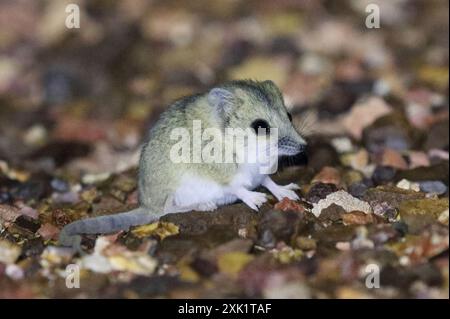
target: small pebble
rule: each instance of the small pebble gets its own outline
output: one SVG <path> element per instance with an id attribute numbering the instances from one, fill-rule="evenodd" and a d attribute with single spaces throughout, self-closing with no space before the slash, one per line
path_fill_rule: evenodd
<path id="1" fill-rule="evenodd" d="M 38 232 L 41 237 L 45 240 L 53 239 L 56 240 L 60 231 L 60 229 L 51 224 L 47 223 L 46 223 L 39 228 Z"/>
<path id="2" fill-rule="evenodd" d="M 19 266 L 15 264 L 10 264 L 6 266 L 5 274 L 10 278 L 14 280 L 19 280 L 24 278 L 24 273 L 23 269 Z"/>
<path id="3" fill-rule="evenodd" d="M 333 184 L 337 186 L 341 185 L 341 175 L 338 169 L 332 167 L 326 166 L 322 168 L 322 169 L 319 173 L 315 175 L 311 182 L 311 184 L 320 183 L 329 184 Z"/>
<path id="4" fill-rule="evenodd" d="M 419 184 L 420 183 L 415 183 L 410 181 L 406 179 L 403 179 L 399 181 L 396 186 L 399 188 L 407 190 L 412 190 L 418 192 L 421 190 Z"/>
<path id="5" fill-rule="evenodd" d="M 441 213 L 438 218 L 438 221 L 443 224 L 448 226 L 449 224 L 449 209 L 447 209 Z"/>
<path id="6" fill-rule="evenodd" d="M 395 221 L 398 215 L 398 210 L 393 207 L 386 202 L 373 202 L 375 203 L 371 203 L 374 213 L 375 214 L 384 218 L 386 218 L 390 221 Z"/>
<path id="7" fill-rule="evenodd" d="M 93 184 L 105 181 L 107 179 L 110 177 L 110 173 L 106 172 L 107 173 L 93 174 L 87 174 L 82 177 L 82 182 L 85 184 Z"/>
<path id="8" fill-rule="evenodd" d="M 372 177 L 373 182 L 378 185 L 383 184 L 391 181 L 395 178 L 396 171 L 393 167 L 385 166 L 377 166 L 374 171 Z"/>
<path id="9" fill-rule="evenodd" d="M 338 190 L 336 186 L 337 185 L 332 184 L 316 183 L 310 189 L 306 196 L 307 200 L 312 203 L 316 203 L 320 200 L 325 198 L 330 194 L 335 192 Z"/>
<path id="10" fill-rule="evenodd" d="M 401 153 L 393 149 L 385 148 L 381 154 L 381 158 L 380 159 L 381 163 L 380 164 L 384 166 L 388 166 L 393 167 L 399 169 L 407 169 L 408 165 L 406 161 L 403 157 Z"/>
<path id="11" fill-rule="evenodd" d="M 337 242 L 335 246 L 338 250 L 345 251 L 351 250 L 350 249 L 350 243 L 348 242 Z"/>
<path id="12" fill-rule="evenodd" d="M 41 125 L 38 124 L 31 127 L 25 132 L 24 139 L 25 144 L 33 146 L 40 145 L 42 145 L 45 141 L 47 137 L 47 133 L 46 128 Z"/>
<path id="13" fill-rule="evenodd" d="M 368 189 L 369 187 L 362 181 L 358 182 L 356 182 L 351 184 L 348 189 L 349 193 L 353 196 L 359 198 L 363 197 L 363 196 Z"/>
<path id="14" fill-rule="evenodd" d="M 17 260 L 21 253 L 21 248 L 17 245 L 6 240 L 2 239 L 0 239 L 0 263 L 11 264 L 15 262 Z"/>
<path id="15" fill-rule="evenodd" d="M 352 142 L 348 137 L 337 137 L 331 140 L 332 147 L 333 146 L 336 150 L 339 154 L 350 152 L 354 150 Z"/>
<path id="16" fill-rule="evenodd" d="M 69 185 L 66 181 L 56 178 L 54 178 L 50 183 L 52 188 L 56 191 L 62 193 L 67 192 L 69 189 Z"/>
<path id="17" fill-rule="evenodd" d="M 443 182 L 439 181 L 423 181 L 419 183 L 420 191 L 427 193 L 438 194 L 436 195 L 441 195 L 446 193 L 448 188 L 447 187 Z"/>
<path id="18" fill-rule="evenodd" d="M 276 243 L 276 241 L 275 237 L 272 232 L 268 229 L 267 229 L 263 231 L 259 240 L 258 241 L 258 245 L 259 245 L 266 248 L 274 248 Z"/>

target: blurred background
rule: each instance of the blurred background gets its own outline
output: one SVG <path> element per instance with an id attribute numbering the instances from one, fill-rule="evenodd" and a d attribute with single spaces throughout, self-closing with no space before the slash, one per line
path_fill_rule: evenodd
<path id="1" fill-rule="evenodd" d="M 349 0 L 345 1 L 279 0 L 178 1 L 174 0 L 0 0 L 0 298 L 45 297 L 146 297 L 387 298 L 448 298 L 449 72 L 449 2 L 445 0 Z M 92 254 L 79 258 L 56 246 L 58 233 L 65 224 L 83 218 L 123 211 L 137 204 L 136 175 L 139 147 L 148 129 L 175 99 L 198 92 L 230 79 L 272 80 L 280 87 L 296 124 L 309 139 L 310 159 L 307 167 L 295 167 L 275 176 L 281 183 L 298 182 L 302 201 L 278 203 L 272 198 L 259 215 L 238 203 L 211 213 L 196 213 L 167 216 L 168 223 L 108 237 L 85 236 L 86 248 L 100 247 Z M 64 267 L 71 262 L 82 266 L 82 289 L 70 290 L 65 286 Z M 364 266 L 375 262 L 381 268 L 382 288 L 369 290 L 364 284 Z M 324 210 L 318 219 L 309 210 L 338 188 L 351 194 Z M 66 28 L 67 4 L 78 4 L 80 11 L 80 28 Z M 376 4 L 380 11 L 380 28 L 367 28 L 368 4 Z M 361 199 L 375 213 L 345 211 L 341 206 Z"/>
<path id="2" fill-rule="evenodd" d="M 397 98 L 390 106 L 404 108 L 420 128 L 426 126 L 426 116 L 441 111 L 448 112 L 448 1 L 419 1 L 415 0 L 335 1 L 284 0 L 278 1 L 161 1 L 133 0 L 51 1 L 3 0 L 0 6 L 0 159 L 20 165 L 31 159 L 31 166 L 44 165 L 38 168 L 54 169 L 75 158 L 97 153 L 103 160 L 80 163 L 78 168 L 91 171 L 125 169 L 130 163 L 129 150 L 135 150 L 145 132 L 161 111 L 176 99 L 230 79 L 272 79 L 283 91 L 287 104 L 298 118 L 307 111 L 310 130 L 324 134 L 342 134 L 348 131 L 336 118 L 350 109 L 360 97 L 372 95 Z M 69 3 L 79 4 L 81 20 L 79 29 L 68 29 L 64 23 L 68 15 L 64 10 Z M 380 7 L 380 29 L 367 29 L 365 6 L 374 2 Z M 380 112 L 380 105 L 372 107 L 374 113 Z"/>

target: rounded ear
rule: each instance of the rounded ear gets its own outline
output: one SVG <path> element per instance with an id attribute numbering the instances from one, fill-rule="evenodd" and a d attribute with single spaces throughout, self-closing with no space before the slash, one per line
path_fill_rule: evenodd
<path id="1" fill-rule="evenodd" d="M 263 81 L 262 84 L 265 89 L 269 94 L 271 97 L 273 103 L 282 102 L 280 103 L 284 104 L 284 101 L 283 96 L 280 90 L 274 82 L 270 80 L 265 80 L 267 81 Z"/>
<path id="2" fill-rule="evenodd" d="M 227 112 L 231 111 L 232 108 L 235 101 L 235 97 L 233 93 L 230 91 L 226 89 L 222 88 L 214 88 L 209 91 L 208 96 L 208 103 L 215 108 L 222 111 Z"/>
<path id="3" fill-rule="evenodd" d="M 264 85 L 270 87 L 276 87 L 275 83 L 271 80 L 266 80 L 262 82 L 263 84 Z"/>

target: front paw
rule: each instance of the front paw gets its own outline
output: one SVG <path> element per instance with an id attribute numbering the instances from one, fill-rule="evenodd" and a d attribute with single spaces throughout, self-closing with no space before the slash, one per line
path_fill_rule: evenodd
<path id="1" fill-rule="evenodd" d="M 266 194 L 258 192 L 254 192 L 248 191 L 239 198 L 247 205 L 251 208 L 256 211 L 267 201 L 267 197 Z"/>
<path id="2" fill-rule="evenodd" d="M 294 183 L 290 183 L 290 184 L 283 186 L 280 187 L 290 190 L 299 190 L 300 188 L 300 186 Z"/>
<path id="3" fill-rule="evenodd" d="M 291 184 L 283 186 L 278 187 L 272 191 L 273 195 L 280 201 L 285 197 L 291 200 L 297 200 L 301 199 L 299 197 L 294 190 L 299 189 L 299 186 L 293 183 L 291 183 Z"/>

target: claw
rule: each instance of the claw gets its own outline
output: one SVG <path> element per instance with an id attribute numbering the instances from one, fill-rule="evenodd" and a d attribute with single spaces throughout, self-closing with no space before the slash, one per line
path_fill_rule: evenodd
<path id="1" fill-rule="evenodd" d="M 292 200 L 298 200 L 300 199 L 298 195 L 296 194 L 295 190 L 301 189 L 300 188 L 297 184 L 293 183 L 284 186 L 278 185 L 274 182 L 268 177 L 267 177 L 263 184 L 276 198 L 280 201 L 285 197 Z"/>
<path id="2" fill-rule="evenodd" d="M 283 187 L 290 190 L 298 190 L 300 189 L 300 185 L 299 187 L 298 185 L 294 183 L 290 183 L 290 184 L 283 186 L 281 187 Z"/>
<path id="3" fill-rule="evenodd" d="M 249 191 L 245 189 L 241 189 L 236 192 L 236 196 L 240 199 L 248 206 L 253 209 L 253 210 L 258 211 L 261 206 L 266 202 L 267 202 L 267 198 L 266 194 L 258 192 L 255 192 Z"/>

